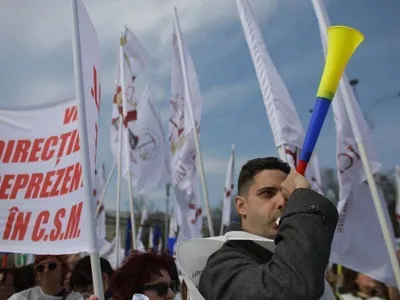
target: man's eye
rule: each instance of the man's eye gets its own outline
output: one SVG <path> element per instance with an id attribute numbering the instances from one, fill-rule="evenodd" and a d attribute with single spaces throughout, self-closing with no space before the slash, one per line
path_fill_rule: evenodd
<path id="1" fill-rule="evenodd" d="M 262 193 L 262 196 L 267 197 L 271 197 L 275 195 L 277 193 L 274 191 L 266 191 Z"/>

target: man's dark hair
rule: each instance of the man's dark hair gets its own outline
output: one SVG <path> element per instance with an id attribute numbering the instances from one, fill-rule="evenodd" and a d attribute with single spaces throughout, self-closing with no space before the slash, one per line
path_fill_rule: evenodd
<path id="1" fill-rule="evenodd" d="M 70 281 L 70 285 L 73 291 L 78 287 L 84 287 L 93 284 L 93 281 L 91 267 L 90 256 L 85 256 L 78 261 L 75 266 L 71 274 Z M 102 274 L 107 274 L 109 278 L 115 273 L 111 266 L 108 260 L 104 259 L 105 258 L 100 258 L 100 265 Z"/>
<path id="2" fill-rule="evenodd" d="M 289 174 L 291 169 L 289 165 L 278 158 L 274 157 L 267 157 L 263 158 L 256 158 L 248 161 L 244 166 L 243 164 L 238 180 L 238 195 L 242 195 L 246 193 L 251 185 L 252 185 L 254 181 L 254 177 L 259 173 L 264 170 L 280 170 L 285 173 Z"/>

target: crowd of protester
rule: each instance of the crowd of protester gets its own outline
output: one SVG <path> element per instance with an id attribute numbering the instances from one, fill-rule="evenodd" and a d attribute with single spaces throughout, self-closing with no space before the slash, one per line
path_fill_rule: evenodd
<path id="1" fill-rule="evenodd" d="M 25 266 L 0 269 L 0 300 L 44 299 L 53 300 L 68 300 L 89 299 L 94 293 L 90 256 L 70 255 L 37 255 L 33 264 Z M 122 265 L 114 271 L 108 260 L 101 258 L 100 262 L 105 299 L 126 300 L 131 300 L 134 294 L 141 294 L 146 296 L 151 300 L 167 299 L 172 300 L 187 300 L 186 290 L 182 283 L 173 257 L 165 253 L 142 252 L 134 251 L 122 261 Z"/>
<path id="2" fill-rule="evenodd" d="M 0 269 L 0 300 L 44 299 L 56 300 L 92 299 L 94 293 L 90 257 L 77 255 L 37 255 L 34 264 L 21 267 L 4 268 Z M 167 299 L 172 300 L 187 300 L 187 290 L 184 282 L 179 274 L 173 257 L 164 253 L 158 254 L 150 252 L 144 253 L 134 251 L 126 258 L 118 269 L 114 270 L 106 259 L 101 258 L 100 262 L 105 299 L 126 300 L 131 300 L 135 294 L 141 294 L 146 296 L 151 300 Z M 326 278 L 334 291 L 337 299 L 350 300 L 400 300 L 400 295 L 396 288 L 389 287 L 367 276 L 334 264 L 327 269 Z"/>

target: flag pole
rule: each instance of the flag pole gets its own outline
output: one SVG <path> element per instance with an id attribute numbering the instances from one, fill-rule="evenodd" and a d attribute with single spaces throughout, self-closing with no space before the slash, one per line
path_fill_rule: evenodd
<path id="1" fill-rule="evenodd" d="M 222 209 L 221 210 L 221 219 L 220 232 L 220 236 L 224 235 L 223 234 L 224 226 L 223 219 L 224 203 L 224 197 L 221 204 Z"/>
<path id="2" fill-rule="evenodd" d="M 194 140 L 196 148 L 196 152 L 197 164 L 199 168 L 200 176 L 200 180 L 202 185 L 204 200 L 205 208 L 206 208 L 208 224 L 210 236 L 214 236 L 214 231 L 208 192 L 205 176 L 204 166 L 201 152 L 200 147 L 197 126 L 191 96 L 191 94 L 185 59 L 180 27 L 176 6 L 174 9 L 174 24 L 176 28 L 179 53 L 184 83 L 185 99 L 186 103 L 188 106 L 189 117 L 193 130 Z"/>
<path id="3" fill-rule="evenodd" d="M 116 248 L 117 250 L 115 254 L 116 258 L 116 265 L 119 266 L 120 264 L 120 253 L 119 248 L 120 250 L 121 228 L 120 222 L 121 200 L 121 186 L 122 164 L 122 142 L 123 134 L 122 136 L 123 116 L 119 113 L 118 141 L 118 145 L 117 168 L 117 179 L 116 212 L 116 217 L 115 221 L 116 225 L 116 233 L 115 237 L 116 241 Z M 121 44 L 120 46 L 120 54 L 123 50 Z M 120 85 L 123 85 L 121 78 L 120 80 Z M 120 70 L 122 63 L 120 60 Z M 118 105 L 118 103 L 115 104 Z"/>
<path id="4" fill-rule="evenodd" d="M 164 243 L 165 249 L 168 249 L 168 245 L 169 227 L 169 211 L 170 193 L 170 183 L 167 183 L 166 186 L 166 202 L 165 221 L 165 234 L 164 232 L 165 239 Z"/>
<path id="5" fill-rule="evenodd" d="M 224 197 L 222 203 L 221 222 L 220 233 L 221 237 L 223 235 L 224 227 L 224 220 L 223 215 L 224 217 L 225 204 L 225 200 L 227 196 L 226 194 L 226 190 L 227 188 L 232 191 L 231 192 L 229 196 L 230 197 L 229 206 L 230 206 L 229 213 L 231 212 L 232 202 L 232 198 L 234 183 L 233 183 L 235 159 L 235 144 L 233 144 L 231 148 L 231 152 L 229 160 L 228 169 L 224 190 Z M 231 213 L 229 216 L 229 221 L 231 217 Z M 227 183 L 231 185 L 227 187 Z"/>
<path id="6" fill-rule="evenodd" d="M 121 231 L 120 226 L 120 222 L 121 200 L 121 176 L 122 170 L 121 166 L 122 154 L 122 127 L 123 119 L 122 115 L 119 115 L 118 139 L 118 146 L 117 169 L 117 184 L 116 207 L 116 215 L 115 219 L 116 229 L 116 248 L 117 250 L 115 256 L 116 254 L 116 265 L 119 266 L 120 262 L 120 235 Z"/>
<path id="7" fill-rule="evenodd" d="M 87 214 L 85 217 L 89 225 L 88 238 L 89 248 L 94 253 L 90 253 L 90 257 L 92 273 L 94 292 L 99 300 L 104 300 L 103 284 L 101 275 L 100 258 L 98 250 L 96 223 L 95 213 L 96 209 L 95 203 L 92 198 L 92 181 L 88 140 L 86 113 L 84 91 L 83 74 L 79 24 L 78 5 L 78 0 L 72 0 L 73 32 L 72 44 L 73 48 L 74 76 L 77 102 L 78 115 L 78 119 L 80 142 L 81 164 L 82 164 L 84 200 Z"/>
<path id="8" fill-rule="evenodd" d="M 106 182 L 99 199 L 99 203 L 97 207 L 96 214 L 97 218 L 100 213 L 100 206 L 103 205 L 104 198 L 107 191 L 113 174 L 117 165 L 117 162 L 114 162 L 107 178 Z"/>
<path id="9" fill-rule="evenodd" d="M 128 170 L 128 188 L 130 211 L 130 215 L 132 232 L 132 246 L 133 250 L 137 250 L 136 232 L 136 228 L 134 210 L 132 183 L 132 179 L 130 159 L 129 139 L 127 126 L 123 131 L 124 137 L 125 155 L 125 159 L 127 164 Z M 120 45 L 120 73 L 121 89 L 123 113 L 124 115 L 127 114 L 126 107 L 127 101 L 126 97 L 125 80 L 125 59 L 124 54 L 125 34 L 121 34 Z"/>

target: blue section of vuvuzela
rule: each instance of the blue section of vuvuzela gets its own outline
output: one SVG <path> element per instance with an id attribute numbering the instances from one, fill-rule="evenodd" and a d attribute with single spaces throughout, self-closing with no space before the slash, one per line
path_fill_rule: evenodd
<path id="1" fill-rule="evenodd" d="M 313 152 L 320 133 L 325 119 L 332 101 L 330 99 L 319 97 L 317 97 L 316 100 L 312 115 L 307 132 L 305 138 L 303 146 L 301 150 L 300 156 L 300 160 L 308 163 L 310 160 Z"/>

